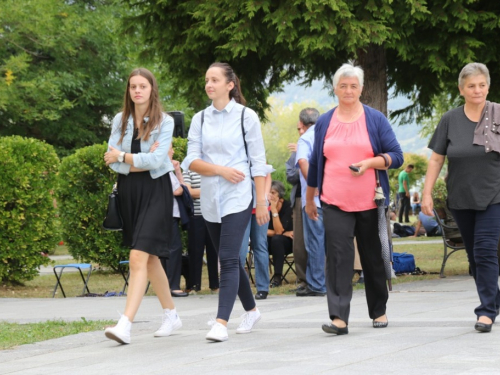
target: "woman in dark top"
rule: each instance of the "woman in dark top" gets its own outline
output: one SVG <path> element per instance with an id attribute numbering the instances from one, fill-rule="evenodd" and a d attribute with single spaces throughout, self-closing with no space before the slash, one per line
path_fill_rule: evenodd
<path id="1" fill-rule="evenodd" d="M 122 344 L 130 344 L 130 332 L 133 321 L 142 300 L 149 279 L 163 309 L 163 322 L 160 328 L 155 332 L 155 336 L 168 336 L 175 330 L 181 328 L 182 324 L 178 316 L 170 293 L 168 280 L 158 257 L 167 257 L 173 211 L 173 201 L 172 186 L 169 174 L 174 168 L 168 156 L 168 151 L 171 144 L 174 122 L 171 117 L 162 112 L 158 91 L 157 81 L 151 72 L 143 68 L 132 70 L 129 77 L 125 94 L 123 110 L 113 120 L 108 150 L 104 156 L 105 163 L 118 174 L 118 194 L 123 223 L 123 245 L 130 248 L 129 263 L 130 271 L 129 286 L 124 313 L 116 325 L 105 330 L 105 336 Z"/>
<path id="2" fill-rule="evenodd" d="M 269 254 L 273 256 L 274 271 L 274 275 L 271 282 L 271 287 L 276 287 L 281 285 L 282 281 L 282 273 L 285 256 L 293 252 L 293 230 L 292 209 L 290 201 L 284 199 L 285 188 L 282 182 L 278 181 L 273 181 L 271 187 L 271 192 L 269 199 L 271 209 L 270 214 L 270 221 L 267 235 L 268 237 L 268 244 Z"/>
<path id="3" fill-rule="evenodd" d="M 433 151 L 429 161 L 422 201 L 422 211 L 427 215 L 433 215 L 433 201 L 431 195 L 432 190 L 447 156 L 448 158 L 448 172 L 447 185 L 448 195 L 447 204 L 458 226 L 465 244 L 471 271 L 475 281 L 480 303 L 475 312 L 477 319 L 475 329 L 481 332 L 490 332 L 495 319 L 499 312 L 500 300 L 500 291 L 498 285 L 498 273 L 499 269 L 497 250 L 500 234 L 500 137 L 497 126 L 500 121 L 500 105 L 486 100 L 490 84 L 489 72 L 486 66 L 480 63 L 470 63 L 463 68 L 459 76 L 458 87 L 465 100 L 465 105 L 445 113 L 441 119 L 430 142 L 429 146 Z"/>

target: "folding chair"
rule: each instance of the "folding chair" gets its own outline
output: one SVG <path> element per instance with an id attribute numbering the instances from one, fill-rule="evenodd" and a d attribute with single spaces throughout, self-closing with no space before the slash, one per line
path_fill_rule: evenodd
<path id="1" fill-rule="evenodd" d="M 57 282 L 54 288 L 53 295 L 54 299 L 58 285 L 65 299 L 66 297 L 63 287 L 61 283 L 61 279 L 63 271 L 67 268 L 74 268 L 78 270 L 84 285 L 83 287 L 82 294 L 84 294 L 86 289 L 88 294 L 90 292 L 88 288 L 88 283 L 92 270 L 92 265 L 87 263 L 77 263 L 79 264 L 74 264 L 58 265 L 54 266 L 53 271 L 56 277 Z M 88 269 L 88 273 L 85 279 L 81 270 Z M 55 270 L 60 269 L 59 273 Z"/>
<path id="2" fill-rule="evenodd" d="M 291 270 L 296 276 L 296 272 L 294 268 L 294 260 L 293 253 L 289 253 L 291 254 L 285 254 L 283 267 L 284 271 L 281 278 L 281 282 L 283 282 L 287 284 L 291 284 L 290 283 L 286 278 L 286 277 Z M 274 264 L 272 258 L 270 254 L 269 261 L 270 272 L 273 276 L 274 273 L 272 268 L 274 268 Z M 270 280 L 270 284 L 273 280 L 273 277 L 271 276 Z"/>
<path id="3" fill-rule="evenodd" d="M 253 278 L 251 270 L 254 268 L 253 255 L 253 251 L 250 247 L 245 261 L 246 262 L 247 274 L 248 272 L 249 279 L 254 286 L 255 284 L 255 282 Z"/>
<path id="4" fill-rule="evenodd" d="M 125 291 L 128 286 L 128 280 L 130 276 L 130 271 L 129 269 L 126 275 L 125 272 L 125 268 L 129 266 L 129 262 L 128 260 L 124 260 L 119 262 L 118 270 L 122 276 L 124 280 L 124 285 L 121 293 L 124 295 Z M 150 284 L 149 280 L 147 286 L 145 293 L 146 294 L 147 294 Z"/>
<path id="5" fill-rule="evenodd" d="M 463 243 L 460 232 L 453 219 L 450 213 L 445 209 L 447 218 L 444 220 L 440 218 L 436 210 L 434 209 L 434 214 L 435 218 L 441 229 L 444 248 L 443 260 L 440 273 L 440 278 L 445 278 L 444 271 L 446 263 L 449 257 L 455 252 L 461 250 L 465 250 L 465 246 Z M 448 253 L 448 248 L 452 249 L 452 251 Z"/>

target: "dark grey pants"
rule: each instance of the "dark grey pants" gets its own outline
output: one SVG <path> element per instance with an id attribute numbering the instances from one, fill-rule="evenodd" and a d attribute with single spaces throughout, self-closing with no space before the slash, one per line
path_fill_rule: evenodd
<path id="1" fill-rule="evenodd" d="M 239 259 L 239 253 L 243 239 L 244 233 L 251 217 L 252 205 L 252 201 L 248 208 L 241 212 L 227 215 L 222 218 L 221 223 L 206 222 L 207 228 L 216 250 L 218 252 L 220 264 L 220 279 L 219 300 L 217 318 L 228 322 L 237 294 L 246 312 L 251 310 L 256 306 L 250 285 L 249 278 Z"/>
<path id="2" fill-rule="evenodd" d="M 388 297 L 384 266 L 381 251 L 381 245 L 378 233 L 378 226 L 377 209 L 358 212 L 345 212 L 335 206 L 323 203 L 323 220 L 325 228 L 326 256 L 326 277 L 327 297 L 330 319 L 337 317 L 348 323 L 350 311 L 350 302 L 352 298 L 352 284 L 354 257 L 354 237 L 356 237 L 357 244 L 364 275 L 366 296 L 370 318 L 375 319 L 385 314 Z"/>
<path id="3" fill-rule="evenodd" d="M 294 263 L 297 276 L 297 284 L 307 285 L 306 277 L 307 259 L 307 253 L 305 247 L 303 232 L 302 210 L 301 201 L 301 197 L 296 198 L 293 210 L 293 234 L 294 232 L 293 245 Z"/>

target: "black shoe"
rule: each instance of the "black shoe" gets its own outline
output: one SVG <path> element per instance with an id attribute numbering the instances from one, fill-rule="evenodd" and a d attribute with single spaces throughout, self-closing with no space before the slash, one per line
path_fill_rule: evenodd
<path id="1" fill-rule="evenodd" d="M 386 328 L 388 325 L 388 321 L 383 322 L 381 321 L 377 321 L 373 320 L 372 325 L 373 323 L 373 328 Z"/>
<path id="2" fill-rule="evenodd" d="M 174 297 L 185 297 L 189 296 L 189 294 L 183 291 L 181 292 L 172 292 L 171 290 L 171 296 Z"/>
<path id="3" fill-rule="evenodd" d="M 255 296 L 255 299 L 258 300 L 267 299 L 268 293 L 269 292 L 262 291 L 258 291 Z"/>
<path id="4" fill-rule="evenodd" d="M 273 288 L 278 287 L 282 285 L 282 275 L 274 275 L 270 284 L 270 287 Z"/>
<path id="5" fill-rule="evenodd" d="M 340 328 L 331 323 L 329 324 L 323 324 L 322 326 L 322 330 L 327 333 L 339 335 L 343 335 L 348 334 L 348 327 L 346 326 L 347 327 Z"/>
<path id="6" fill-rule="evenodd" d="M 326 294 L 327 293 L 312 291 L 314 290 L 309 289 L 309 287 L 305 287 L 305 288 L 296 292 L 296 296 L 300 297 L 305 296 L 325 296 Z"/>
<path id="7" fill-rule="evenodd" d="M 477 322 L 474 327 L 477 331 L 482 332 L 490 332 L 492 328 L 492 324 L 488 324 L 479 322 Z"/>
<path id="8" fill-rule="evenodd" d="M 296 289 L 293 289 L 289 291 L 292 292 L 297 292 L 305 289 L 306 287 L 305 285 L 301 284 L 299 284 Z"/>

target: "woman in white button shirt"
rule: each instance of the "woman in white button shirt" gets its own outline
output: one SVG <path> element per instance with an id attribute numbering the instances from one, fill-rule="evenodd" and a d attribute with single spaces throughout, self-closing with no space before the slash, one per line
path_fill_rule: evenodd
<path id="1" fill-rule="evenodd" d="M 224 341 L 228 340 L 227 323 L 238 294 L 246 313 L 235 333 L 249 333 L 260 318 L 245 270 L 239 261 L 239 251 L 245 230 L 251 217 L 252 205 L 252 176 L 255 183 L 257 199 L 256 216 L 259 226 L 269 222 L 268 205 L 265 195 L 265 177 L 267 173 L 265 158 L 265 150 L 258 117 L 254 111 L 244 106 L 246 102 L 241 92 L 239 80 L 230 66 L 224 63 L 214 63 L 207 70 L 205 80 L 205 91 L 213 103 L 208 107 L 194 116 L 189 130 L 187 155 L 181 166 L 185 170 L 189 169 L 201 175 L 201 194 L 200 199 L 202 215 L 207 222 L 207 228 L 218 253 L 221 267 L 218 311 L 216 320 L 206 338 L 212 341 Z"/>

